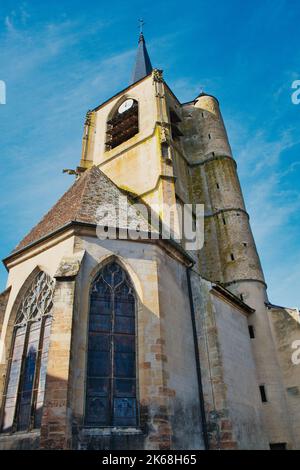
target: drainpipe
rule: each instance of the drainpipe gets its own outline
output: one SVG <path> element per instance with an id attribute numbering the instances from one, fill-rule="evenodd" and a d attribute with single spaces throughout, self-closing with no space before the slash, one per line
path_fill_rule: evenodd
<path id="1" fill-rule="evenodd" d="M 194 347 L 196 364 L 196 368 L 198 385 L 198 389 L 200 409 L 200 418 L 202 426 L 202 432 L 205 450 L 209 450 L 209 440 L 208 436 L 205 410 L 204 401 L 203 389 L 201 375 L 200 357 L 199 354 L 198 342 L 196 324 L 195 314 L 191 283 L 190 270 L 193 265 L 191 264 L 186 270 L 187 276 L 187 280 L 189 299 L 190 305 L 191 319 L 193 334 Z"/>

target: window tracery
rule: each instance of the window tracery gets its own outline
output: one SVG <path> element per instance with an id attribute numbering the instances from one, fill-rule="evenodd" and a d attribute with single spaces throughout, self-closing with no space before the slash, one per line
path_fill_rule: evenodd
<path id="1" fill-rule="evenodd" d="M 124 270 L 116 262 L 112 262 L 102 269 L 93 283 L 90 296 L 89 330 L 87 372 L 85 423 L 88 426 L 135 426 L 137 422 L 135 344 L 136 340 L 135 327 L 135 296 L 130 282 Z"/>
<path id="2" fill-rule="evenodd" d="M 2 425 L 2 432 L 24 431 L 40 427 L 44 397 L 51 322 L 52 321 L 51 312 L 53 303 L 54 281 L 45 272 L 39 272 L 31 283 L 25 295 L 17 312 L 13 335 L 13 342 L 8 367 L 8 373 L 4 401 Z"/>

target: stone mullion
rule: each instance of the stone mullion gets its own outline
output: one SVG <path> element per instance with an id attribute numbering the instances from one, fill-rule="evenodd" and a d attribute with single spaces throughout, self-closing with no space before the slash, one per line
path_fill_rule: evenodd
<path id="1" fill-rule="evenodd" d="M 45 323 L 47 317 L 42 317 L 40 321 L 41 321 L 40 329 L 39 334 L 39 341 L 38 345 L 37 358 L 36 360 L 34 376 L 32 392 L 31 403 L 30 424 L 29 428 L 30 430 L 34 428 L 35 420 L 35 415 L 37 398 L 39 383 L 40 370 L 42 351 L 43 351 L 44 337 Z"/>
<path id="2" fill-rule="evenodd" d="M 110 426 L 113 426 L 113 421 L 114 415 L 113 411 L 114 395 L 114 357 L 115 353 L 114 348 L 114 344 L 115 336 L 114 338 L 115 330 L 114 332 L 115 324 L 115 290 L 113 287 L 111 290 L 112 312 L 112 322 L 110 336 L 111 334 L 110 342 L 111 346 L 110 357 L 111 364 L 110 389 Z"/>

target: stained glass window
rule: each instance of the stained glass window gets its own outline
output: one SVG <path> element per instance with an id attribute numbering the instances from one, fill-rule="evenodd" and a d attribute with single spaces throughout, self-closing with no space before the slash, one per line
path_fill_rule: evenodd
<path id="1" fill-rule="evenodd" d="M 98 427 L 105 426 L 137 426 L 136 377 L 135 297 L 131 284 L 125 272 L 115 261 L 104 267 L 97 277 L 92 286 L 90 300 L 88 351 L 85 425 Z"/>
<path id="2" fill-rule="evenodd" d="M 24 297 L 17 313 L 13 336 L 13 342 L 8 367 L 8 377 L 4 397 L 4 409 L 2 427 L 2 432 L 26 431 L 31 429 L 40 427 L 44 397 L 51 319 L 52 301 L 54 286 L 54 282 L 45 272 L 39 272 L 32 282 Z"/>

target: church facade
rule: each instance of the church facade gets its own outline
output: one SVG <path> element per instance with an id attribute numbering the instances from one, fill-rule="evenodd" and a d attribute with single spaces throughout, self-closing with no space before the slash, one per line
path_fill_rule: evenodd
<path id="1" fill-rule="evenodd" d="M 162 70 L 153 69 L 141 32 L 132 84 L 86 114 L 81 160 L 75 172 L 77 180 L 4 261 L 8 274 L 7 288 L 0 296 L 1 363 L 0 368 L 0 449 L 300 449 L 300 365 L 292 359 L 294 342 L 300 339 L 299 311 L 271 304 L 237 174 L 237 165 L 233 157 L 217 98 L 203 92 L 189 103 L 180 103 L 163 78 Z M 182 208 L 187 204 L 204 204 L 204 244 L 200 250 L 188 250 L 180 240 L 161 237 L 160 228 L 169 224 L 168 206 Z M 123 226 L 112 220 L 99 221 L 99 207 L 110 207 L 122 212 L 120 201 L 126 200 L 129 205 L 127 222 Z M 150 233 L 153 228 L 137 204 L 156 211 L 158 223 L 156 237 L 124 237 L 129 226 L 138 226 L 142 234 Z M 112 237 L 99 237 L 99 227 L 116 235 Z M 179 212 L 174 215 L 174 227 L 180 227 Z"/>

